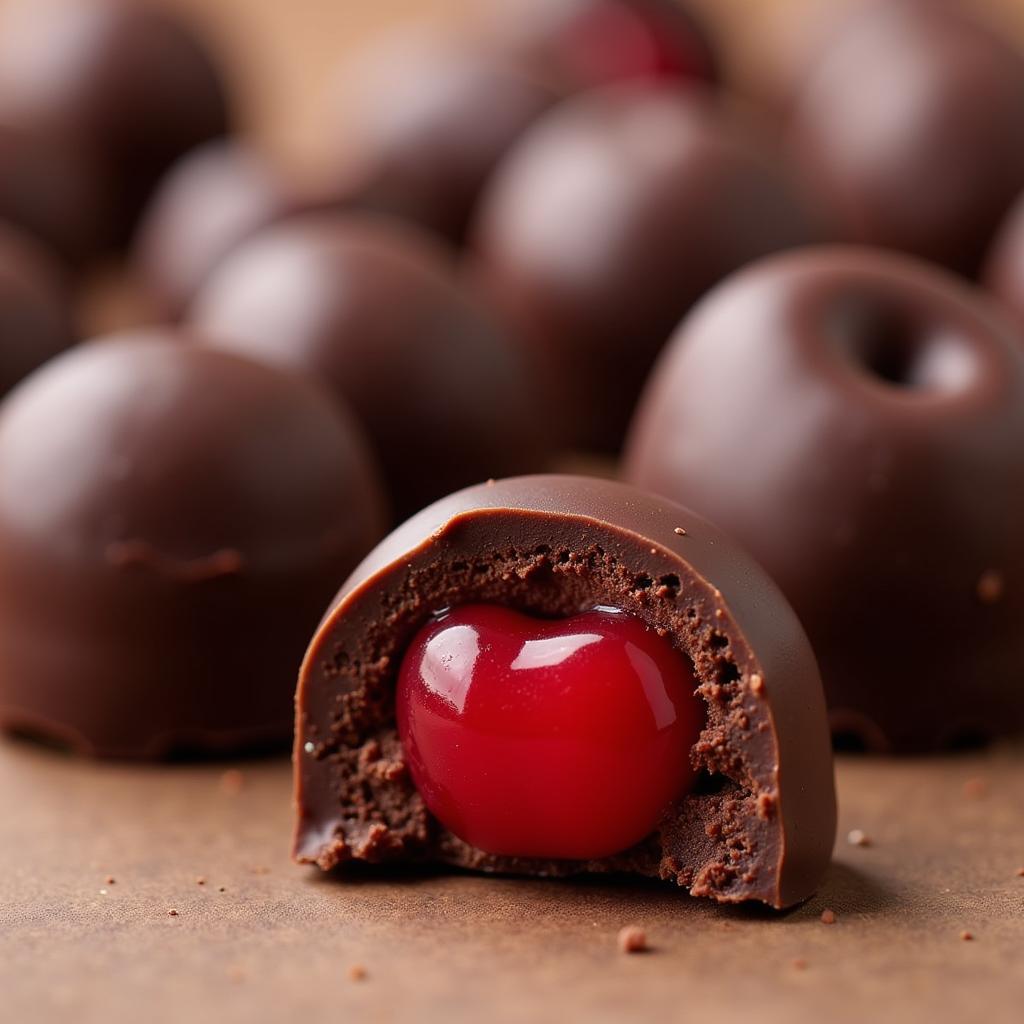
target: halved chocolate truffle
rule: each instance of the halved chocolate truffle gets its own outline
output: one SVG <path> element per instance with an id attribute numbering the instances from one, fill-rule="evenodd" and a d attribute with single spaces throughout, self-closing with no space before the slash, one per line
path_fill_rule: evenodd
<path id="1" fill-rule="evenodd" d="M 57 741 L 83 753 L 127 758 L 228 751 L 288 742 L 295 672 L 309 635 L 338 581 L 380 536 L 384 516 L 379 483 L 357 425 L 313 383 L 228 354 L 188 345 L 177 334 L 134 334 L 80 346 L 40 370 L 8 397 L 0 413 L 0 727 Z"/>
<path id="2" fill-rule="evenodd" d="M 550 386 L 549 406 L 561 418 L 568 444 L 617 452 L 644 381 L 657 353 L 694 302 L 725 275 L 761 255 L 819 239 L 815 216 L 805 205 L 784 162 L 751 122 L 718 98 L 668 85 L 630 84 L 584 93 L 540 118 L 502 164 L 483 199 L 471 240 L 475 257 L 471 265 L 485 291 L 516 330 Z"/>
<path id="3" fill-rule="evenodd" d="M 536 469 L 542 457 L 543 419 L 531 367 L 498 322 L 459 277 L 454 250 L 420 229 L 381 216 L 309 215 L 269 229 L 231 254 L 193 303 L 191 321 L 211 344 L 316 376 L 359 416 L 382 464 L 398 515 L 406 516 L 448 491 L 492 476 Z"/>
<path id="4" fill-rule="evenodd" d="M 686 509 L 618 483 L 582 477 L 534 476 L 481 484 L 443 499 L 414 517 L 379 545 L 346 582 L 311 643 L 301 673 L 297 700 L 295 857 L 326 869 L 353 861 L 443 863 L 482 870 L 564 876 L 587 872 L 623 871 L 672 880 L 698 894 L 724 902 L 756 900 L 781 908 L 811 895 L 829 860 L 836 826 L 832 766 L 821 686 L 812 650 L 788 603 L 760 568 L 725 535 Z M 630 848 L 597 860 L 564 860 L 496 855 L 471 846 L 434 820 L 411 780 L 407 756 L 396 732 L 395 686 L 402 659 L 414 636 L 436 613 L 481 602 L 552 619 L 609 606 L 636 618 L 690 660 L 706 709 L 706 723 L 689 756 L 699 774 L 696 788 L 665 808 L 652 835 Z"/>
<path id="5" fill-rule="evenodd" d="M 624 475 L 635 485 L 687 502 L 742 542 L 772 575 L 801 617 L 820 661 L 834 729 L 841 739 L 872 750 L 918 750 L 972 742 L 1024 729 L 1024 437 L 1024 339 L 983 294 L 956 277 L 910 258 L 880 251 L 838 248 L 774 257 L 723 283 L 682 327 L 653 374 L 628 442 Z"/>

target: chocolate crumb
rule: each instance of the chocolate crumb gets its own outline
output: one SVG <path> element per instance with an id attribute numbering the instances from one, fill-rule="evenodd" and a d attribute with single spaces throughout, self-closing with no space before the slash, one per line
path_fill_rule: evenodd
<path id="1" fill-rule="evenodd" d="M 847 841 L 849 845 L 860 847 L 869 847 L 873 844 L 871 839 L 862 829 L 854 829 L 849 831 L 847 837 Z"/>
<path id="2" fill-rule="evenodd" d="M 172 908 L 167 911 L 168 916 L 174 917 L 179 916 L 178 910 Z"/>
<path id="3" fill-rule="evenodd" d="M 977 583 L 977 596 L 982 603 L 989 604 L 997 603 L 1002 598 L 1004 591 L 1004 579 L 1002 574 L 995 570 L 988 570 L 982 574 Z"/>
<path id="4" fill-rule="evenodd" d="M 236 769 L 231 769 L 223 772 L 220 778 L 220 787 L 222 792 L 226 795 L 231 796 L 235 796 L 239 794 L 243 788 L 245 780 L 242 772 Z"/>
<path id="5" fill-rule="evenodd" d="M 218 888 L 218 892 L 222 893 L 227 891 L 225 886 L 221 886 L 219 887 Z"/>
<path id="6" fill-rule="evenodd" d="M 960 939 L 963 941 L 974 941 L 974 936 L 972 932 L 965 930 L 960 933 Z"/>
<path id="7" fill-rule="evenodd" d="M 988 795 L 990 788 L 988 780 L 978 777 L 969 778 L 964 784 L 963 789 L 964 796 L 970 799 L 977 799 L 982 798 Z"/>
<path id="8" fill-rule="evenodd" d="M 687 531 L 681 527 L 677 527 L 674 529 L 674 533 L 679 536 L 687 536 Z"/>
<path id="9" fill-rule="evenodd" d="M 808 965 L 807 961 L 803 958 L 794 958 L 792 961 L 792 967 L 797 970 L 805 970 Z"/>
<path id="10" fill-rule="evenodd" d="M 828 925 L 832 925 L 836 923 L 837 919 L 836 913 L 831 908 L 825 908 L 820 917 L 821 923 Z"/>
<path id="11" fill-rule="evenodd" d="M 642 928 L 634 925 L 628 925 L 619 930 L 617 939 L 620 952 L 628 954 L 643 952 L 648 950 L 646 934 Z"/>
<path id="12" fill-rule="evenodd" d="M 205 885 L 207 880 L 204 876 L 198 876 L 196 879 L 196 884 L 201 886 Z"/>
<path id="13" fill-rule="evenodd" d="M 1017 877 L 1024 877 L 1024 866 L 1019 866 L 1016 873 Z"/>
<path id="14" fill-rule="evenodd" d="M 366 980 L 368 976 L 368 971 L 364 965 L 358 963 L 351 965 L 348 969 L 348 976 L 351 981 L 356 982 L 360 982 Z"/>
<path id="15" fill-rule="evenodd" d="M 108 875 L 105 879 L 105 885 L 111 885 L 116 884 L 116 879 L 112 876 Z"/>

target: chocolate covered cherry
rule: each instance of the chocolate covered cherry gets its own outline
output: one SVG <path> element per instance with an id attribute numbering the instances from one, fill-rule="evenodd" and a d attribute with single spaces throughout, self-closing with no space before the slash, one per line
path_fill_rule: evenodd
<path id="1" fill-rule="evenodd" d="M 499 41 L 520 58 L 571 88 L 587 88 L 626 79 L 674 78 L 713 81 L 717 75 L 717 60 L 706 32 L 692 13 L 673 0 L 518 0 L 514 5 L 502 0 L 493 0 L 489 11 L 492 30 Z"/>
<path id="2" fill-rule="evenodd" d="M 902 250 L 969 274 L 974 274 L 1004 213 L 1024 184 L 1024 54 L 955 3 L 922 0 L 868 3 L 841 22 L 795 98 L 792 126 L 793 143 L 852 241 Z"/>
<path id="3" fill-rule="evenodd" d="M 592 91 L 559 106 L 538 121 L 500 167 L 484 197 L 472 237 L 477 256 L 473 267 L 489 296 L 515 326 L 526 349 L 535 355 L 542 380 L 550 386 L 549 409 L 560 418 L 568 444 L 617 452 L 650 365 L 684 315 L 702 294 L 737 267 L 769 253 L 818 239 L 818 229 L 784 163 L 756 127 L 721 100 L 670 84 L 633 83 Z"/>
<path id="4" fill-rule="evenodd" d="M 725 902 L 756 900 L 787 907 L 812 893 L 830 857 L 836 824 L 830 749 L 818 668 L 800 624 L 771 580 L 729 537 L 681 506 L 612 481 L 571 476 L 532 476 L 484 483 L 448 496 L 408 520 L 373 550 L 343 585 L 306 651 L 296 698 L 296 859 L 328 869 L 350 862 L 440 863 L 493 872 L 554 876 L 614 871 L 670 880 L 697 895 Z"/>
<path id="5" fill-rule="evenodd" d="M 625 476 L 639 486 L 689 503 L 744 544 L 774 577 L 797 611 L 818 654 L 835 732 L 871 749 L 926 749 L 1013 732 L 1024 727 L 1024 415 L 1024 340 L 982 294 L 950 275 L 901 255 L 842 248 L 776 257 L 738 275 L 708 298 L 682 327 L 652 377 L 627 444 Z"/>
<path id="6" fill-rule="evenodd" d="M 600 858 L 630 848 L 652 832 L 666 807 L 690 788 L 695 775 L 689 757 L 704 720 L 692 667 L 684 656 L 637 619 L 607 608 L 546 622 L 494 605 L 467 605 L 447 613 L 424 626 L 405 652 L 396 695 L 398 729 L 414 780 L 430 811 L 458 837 L 491 854 L 569 859 Z"/>

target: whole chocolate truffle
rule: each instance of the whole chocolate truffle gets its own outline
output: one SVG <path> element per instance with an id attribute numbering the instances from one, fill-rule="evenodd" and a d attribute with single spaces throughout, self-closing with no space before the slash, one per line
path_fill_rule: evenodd
<path id="1" fill-rule="evenodd" d="M 493 37 L 519 59 L 571 89 L 583 89 L 627 79 L 677 78 L 711 82 L 718 77 L 718 61 L 706 30 L 691 11 L 675 0 L 520 0 L 512 6 L 503 0 L 492 0 L 487 9 L 487 23 Z"/>
<path id="2" fill-rule="evenodd" d="M 49 253 L 33 239 L 0 222 L 0 398 L 33 370 L 71 345 L 74 340 L 69 294 L 60 267 Z"/>
<path id="3" fill-rule="evenodd" d="M 282 745 L 291 734 L 291 696 L 302 650 L 338 580 L 379 536 L 383 515 L 379 485 L 358 428 L 314 384 L 231 355 L 184 343 L 182 336 L 136 334 L 85 345 L 55 360 L 10 395 L 0 413 L 0 725 L 101 756 L 152 757 L 182 752 L 227 752 L 264 744 Z"/>
<path id="4" fill-rule="evenodd" d="M 110 182 L 110 194 L 116 203 L 120 232 L 127 231 L 159 176 L 185 151 L 227 131 L 229 119 L 226 96 L 220 75 L 204 43 L 177 16 L 154 5 L 128 0 L 24 0 L 8 8 L 0 32 L 0 114 L 19 123 L 38 126 L 95 154 Z"/>
<path id="5" fill-rule="evenodd" d="M 0 124 L 0 219 L 36 237 L 70 266 L 78 267 L 97 254 L 106 240 L 109 197 L 105 180 L 94 159 L 81 148 L 32 128 Z"/>
<path id="6" fill-rule="evenodd" d="M 297 700 L 296 771 L 296 859 L 326 868 L 350 862 L 438 862 L 477 869 L 553 876 L 589 872 L 622 871 L 675 881 L 695 894 L 726 902 L 758 900 L 779 908 L 810 896 L 829 861 L 836 826 L 832 770 L 824 703 L 816 664 L 806 637 L 786 601 L 762 570 L 725 535 L 684 508 L 614 482 L 581 477 L 535 476 L 482 484 L 443 499 L 407 522 L 377 547 L 346 582 L 311 643 L 301 673 Z M 594 860 L 501 856 L 472 847 L 433 819 L 409 777 L 409 753 L 396 735 L 396 679 L 412 637 L 438 612 L 484 603 L 553 620 L 608 606 L 633 617 L 690 663 L 707 718 L 689 756 L 701 779 L 696 787 L 664 808 L 653 834 L 628 849 Z M 519 658 L 512 671 L 572 656 L 572 651 L 542 643 Z M 557 721 L 537 740 L 538 755 L 560 732 Z M 509 709 L 523 697 L 512 677 L 505 681 Z M 622 810 L 608 803 L 608 816 Z M 456 671 L 451 662 L 436 671 Z"/>
<path id="7" fill-rule="evenodd" d="M 135 241 L 134 264 L 150 300 L 164 319 L 177 319 L 220 262 L 243 241 L 297 209 L 299 201 L 294 189 L 270 160 L 243 143 L 217 139 L 197 149 L 180 159 L 161 181 L 143 217 Z"/>
<path id="8" fill-rule="evenodd" d="M 522 337 L 552 389 L 551 407 L 561 412 L 568 441 L 583 446 L 617 451 L 644 380 L 660 348 L 695 300 L 730 271 L 762 255 L 815 239 L 818 231 L 783 163 L 752 127 L 714 98 L 668 86 L 626 85 L 585 94 L 542 118 L 503 164 L 484 199 L 474 233 L 475 269 L 483 288 Z"/>
<path id="9" fill-rule="evenodd" d="M 792 141 L 851 240 L 903 250 L 968 274 L 974 274 L 1004 213 L 1024 185 L 1024 58 L 1011 45 L 950 2 L 901 1 L 869 4 L 859 16 L 847 17 L 843 33 L 836 33 L 798 95 L 792 117 Z"/>
<path id="10" fill-rule="evenodd" d="M 1024 325 L 1024 192 L 1022 192 L 999 232 L 989 255 L 984 275 L 984 284 L 1015 317 L 1018 324 Z"/>
<path id="11" fill-rule="evenodd" d="M 307 216 L 269 230 L 232 254 L 195 300 L 192 320 L 204 337 L 221 347 L 309 373 L 323 380 L 361 419 L 381 461 L 398 513 L 405 516 L 452 488 L 507 472 L 535 468 L 541 456 L 540 413 L 533 381 L 520 354 L 458 278 L 453 255 L 443 244 L 410 226 L 366 215 Z"/>
<path id="12" fill-rule="evenodd" d="M 347 177 L 361 181 L 368 205 L 426 226 L 455 242 L 461 242 L 481 192 L 496 165 L 525 129 L 556 100 L 555 90 L 513 62 L 481 46 L 421 32 L 391 37 L 364 57 L 354 72 L 348 71 L 343 82 L 348 99 L 341 163 Z"/>
<path id="13" fill-rule="evenodd" d="M 801 618 L 819 657 L 835 733 L 871 750 L 924 750 L 1010 733 L 1024 728 L 1024 538 L 1018 526 L 1024 515 L 1024 341 L 981 294 L 951 276 L 905 257 L 868 250 L 838 248 L 777 257 L 741 273 L 710 296 L 685 323 L 655 370 L 628 440 L 625 476 L 639 486 L 688 502 L 742 542 L 775 578 Z"/>

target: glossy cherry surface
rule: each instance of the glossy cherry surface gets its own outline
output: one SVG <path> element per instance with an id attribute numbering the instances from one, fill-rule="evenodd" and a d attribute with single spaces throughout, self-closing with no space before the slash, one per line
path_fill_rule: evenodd
<path id="1" fill-rule="evenodd" d="M 613 609 L 599 609 L 561 620 L 537 619 L 501 606 L 464 605 L 429 622 L 415 637 L 402 660 L 396 697 L 398 728 L 414 782 L 432 814 L 461 839 L 491 854 L 560 859 L 596 859 L 628 849 L 653 831 L 664 808 L 693 785 L 690 752 L 705 718 L 689 659 L 637 619 Z"/>
<path id="2" fill-rule="evenodd" d="M 704 42 L 691 32 L 678 11 L 661 9 L 658 4 L 624 3 L 619 0 L 602 0 L 585 6 L 560 39 L 561 59 L 566 67 L 580 82 L 594 85 L 636 78 L 687 78 L 710 79 L 712 75 Z"/>

